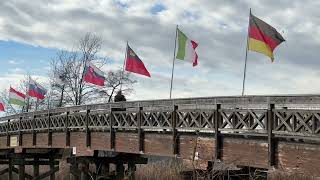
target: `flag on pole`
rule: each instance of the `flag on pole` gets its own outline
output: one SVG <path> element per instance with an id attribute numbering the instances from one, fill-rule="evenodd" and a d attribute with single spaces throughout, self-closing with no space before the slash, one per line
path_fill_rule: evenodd
<path id="1" fill-rule="evenodd" d="M 277 30 L 268 24 L 250 13 L 249 24 L 249 31 L 248 35 L 249 35 L 248 49 L 254 51 L 264 54 L 269 57 L 270 57 L 273 62 L 274 59 L 273 50 L 281 43 L 286 40 L 277 31 Z"/>
<path id="2" fill-rule="evenodd" d="M 104 73 L 90 62 L 87 62 L 85 68 L 84 73 L 84 77 L 83 77 L 85 82 L 86 82 L 100 86 L 104 86 L 105 79 L 104 74 Z"/>
<path id="3" fill-rule="evenodd" d="M 9 94 L 9 102 L 10 104 L 14 104 L 17 105 L 22 106 L 26 105 L 25 101 L 26 95 L 10 87 Z"/>
<path id="4" fill-rule="evenodd" d="M 177 46 L 178 46 L 177 51 L 176 58 L 180 60 L 189 61 L 187 62 L 192 62 L 193 66 L 196 66 L 198 63 L 198 56 L 195 50 L 197 50 L 196 49 L 198 45 L 196 42 L 188 38 L 183 32 L 178 29 L 177 30 L 178 37 Z"/>
<path id="5" fill-rule="evenodd" d="M 0 112 L 3 111 L 5 111 L 5 106 L 3 101 L 2 100 L 1 98 L 0 100 Z"/>
<path id="6" fill-rule="evenodd" d="M 127 46 L 127 52 L 125 68 L 126 71 L 132 72 L 143 75 L 150 77 L 151 77 L 150 73 L 149 73 L 144 64 L 141 60 L 131 48 L 128 44 Z"/>
<path id="7" fill-rule="evenodd" d="M 39 84 L 30 78 L 29 86 L 28 95 L 32 97 L 36 97 L 37 99 L 41 99 L 41 100 L 45 98 L 45 93 L 46 95 L 47 90 Z"/>

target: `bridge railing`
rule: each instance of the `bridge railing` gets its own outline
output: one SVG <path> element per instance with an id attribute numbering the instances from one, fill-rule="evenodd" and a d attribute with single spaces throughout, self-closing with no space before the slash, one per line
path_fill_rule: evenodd
<path id="1" fill-rule="evenodd" d="M 315 137 L 320 139 L 320 96 L 250 96 L 248 97 L 220 97 L 167 100 L 145 101 L 99 104 L 60 108 L 42 111 L 26 113 L 0 118 L 0 134 L 14 134 L 20 132 L 26 133 L 36 131 L 61 131 L 67 129 L 71 131 L 83 131 L 87 129 L 91 130 L 108 131 L 112 128 L 121 131 L 125 131 L 141 129 L 145 131 L 170 131 L 175 130 L 179 131 L 192 132 L 213 133 L 216 129 L 215 125 L 218 124 L 218 130 L 222 133 L 227 133 L 242 134 L 247 133 L 259 135 L 268 135 L 268 119 L 272 120 L 272 133 L 280 136 L 285 135 L 305 137 Z M 269 105 L 276 102 L 280 104 L 276 104 L 274 109 L 268 109 Z M 216 106 L 221 103 L 221 108 L 217 110 Z M 270 110 L 272 117 L 267 117 Z"/>

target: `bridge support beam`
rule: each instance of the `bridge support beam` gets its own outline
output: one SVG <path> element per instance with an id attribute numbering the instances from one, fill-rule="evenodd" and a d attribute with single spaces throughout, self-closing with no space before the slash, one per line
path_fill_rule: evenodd
<path id="1" fill-rule="evenodd" d="M 134 163 L 130 163 L 129 161 L 128 166 L 128 179 L 130 180 L 134 180 L 135 178 L 136 165 Z"/>
<path id="2" fill-rule="evenodd" d="M 12 180 L 13 179 L 12 174 L 13 169 L 12 160 L 13 159 L 9 158 L 8 163 L 8 180 Z"/>
<path id="3" fill-rule="evenodd" d="M 55 174 L 54 170 L 55 170 L 54 158 L 52 157 L 49 158 L 50 164 L 50 171 L 54 172 L 52 174 L 51 172 L 50 179 L 51 180 L 55 180 Z"/>
<path id="4" fill-rule="evenodd" d="M 124 169 L 124 164 L 120 162 L 116 163 L 116 179 L 118 180 L 122 180 L 124 177 L 125 167 Z"/>
<path id="5" fill-rule="evenodd" d="M 81 172 L 81 176 L 80 176 L 81 178 L 79 179 L 84 180 L 88 180 L 89 178 L 89 163 L 87 162 L 81 162 L 80 165 Z"/>
<path id="6" fill-rule="evenodd" d="M 110 164 L 108 163 L 102 163 L 101 166 L 100 174 L 98 175 L 105 175 L 109 174 L 110 170 Z"/>
<path id="7" fill-rule="evenodd" d="M 78 180 L 80 178 L 81 174 L 80 170 L 78 168 L 78 163 L 73 163 L 72 161 L 70 168 L 70 172 L 72 175 L 72 179 L 74 180 Z"/>
<path id="8" fill-rule="evenodd" d="M 35 158 L 34 159 L 35 165 L 34 163 L 33 168 L 34 174 L 33 172 L 34 177 L 40 176 L 39 175 L 39 163 L 38 165 L 39 158 L 37 157 Z"/>
<path id="9" fill-rule="evenodd" d="M 19 167 L 18 171 L 19 175 L 17 176 L 19 176 L 19 180 L 25 180 L 25 170 L 24 159 L 21 159 L 22 162 L 23 163 L 19 165 Z"/>

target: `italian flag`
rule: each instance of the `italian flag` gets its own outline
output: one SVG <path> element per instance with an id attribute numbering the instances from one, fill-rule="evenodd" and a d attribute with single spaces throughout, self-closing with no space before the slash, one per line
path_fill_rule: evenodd
<path id="1" fill-rule="evenodd" d="M 178 38 L 177 45 L 178 46 L 177 51 L 176 57 L 177 59 L 186 61 L 191 62 L 195 67 L 198 63 L 198 56 L 195 50 L 197 48 L 198 44 L 194 41 L 188 38 L 183 32 L 178 29 L 177 30 L 177 34 Z"/>
<path id="2" fill-rule="evenodd" d="M 25 100 L 26 96 L 22 93 L 10 87 L 9 96 L 9 102 L 10 104 L 14 104 L 17 105 L 22 106 L 26 105 Z"/>

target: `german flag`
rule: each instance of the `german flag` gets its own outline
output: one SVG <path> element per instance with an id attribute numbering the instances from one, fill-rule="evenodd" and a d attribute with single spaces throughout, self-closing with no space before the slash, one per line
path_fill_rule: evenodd
<path id="1" fill-rule="evenodd" d="M 277 30 L 268 24 L 250 13 L 249 24 L 249 33 L 248 31 L 249 36 L 248 49 L 254 51 L 264 54 L 269 57 L 270 57 L 273 62 L 274 58 L 273 51 L 281 42 L 285 41 L 281 34 L 277 32 Z"/>

